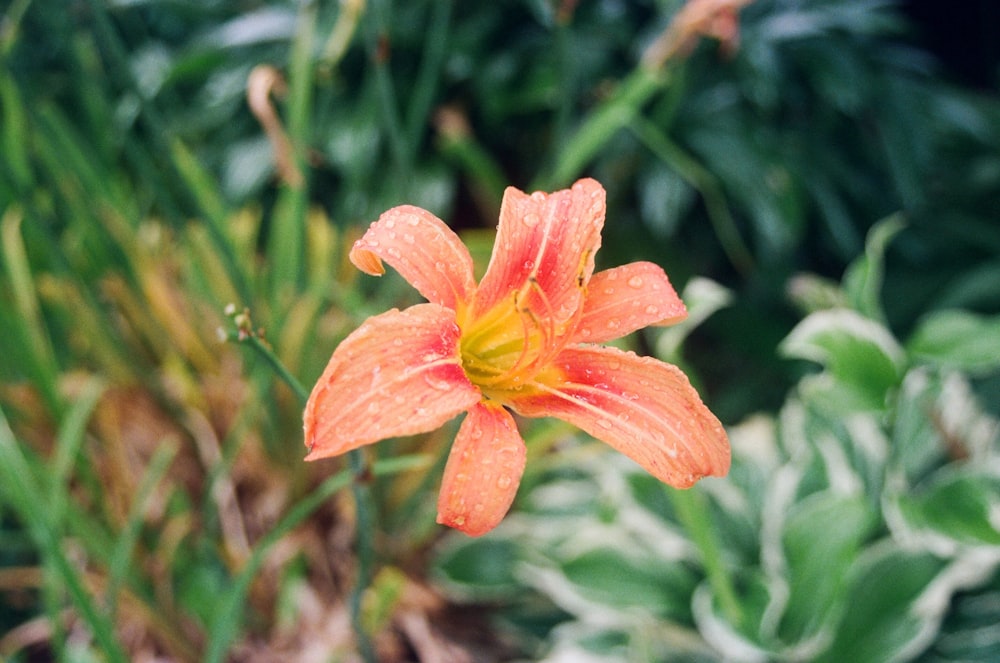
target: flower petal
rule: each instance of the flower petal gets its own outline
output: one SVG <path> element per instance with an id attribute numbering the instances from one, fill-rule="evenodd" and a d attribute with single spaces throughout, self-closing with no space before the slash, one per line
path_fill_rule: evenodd
<path id="1" fill-rule="evenodd" d="M 678 488 L 688 487 L 705 475 L 726 475 L 730 464 L 730 446 L 722 425 L 703 403 L 685 375 L 676 367 L 658 360 L 609 347 L 579 346 L 562 351 L 551 372 L 539 376 L 530 393 L 513 397 L 506 403 L 519 413 L 531 417 L 552 416 L 568 421 L 620 451 L 662 481 Z"/>
<path id="2" fill-rule="evenodd" d="M 304 412 L 305 443 L 309 450 L 307 461 L 336 455 L 385 438 L 416 434 L 433 430 L 476 403 L 481 397 L 477 388 L 469 382 L 462 368 L 458 350 L 459 332 L 453 311 L 436 304 L 420 304 L 401 311 L 395 309 L 368 319 L 338 346 L 312 392 Z"/>
<path id="3" fill-rule="evenodd" d="M 458 529 L 471 536 L 479 536 L 493 529 L 509 510 L 517 491 L 526 462 L 526 448 L 511 414 L 501 406 L 489 401 L 484 401 L 471 408 L 461 427 L 450 452 L 444 474 L 439 498 L 437 522 Z"/>
<path id="4" fill-rule="evenodd" d="M 581 179 L 570 189 L 548 194 L 537 192 L 528 195 L 512 187 L 506 189 L 501 207 L 497 238 L 492 257 L 479 289 L 474 310 L 478 316 L 488 311 L 499 302 L 528 286 L 530 295 L 518 303 L 529 308 L 539 317 L 557 324 L 570 318 L 578 309 L 582 296 L 582 289 L 593 274 L 595 254 L 600 245 L 606 206 L 604 188 L 593 179 Z"/>
<path id="5" fill-rule="evenodd" d="M 636 262 L 596 273 L 589 283 L 584 303 L 583 314 L 576 330 L 575 341 L 599 343 L 618 338 L 649 325 L 664 325 L 677 323 L 687 317 L 687 310 L 663 270 L 659 266 L 649 262 Z"/>
<path id="6" fill-rule="evenodd" d="M 383 259 L 395 269 L 429 301 L 452 309 L 469 300 L 475 288 L 472 258 L 462 241 L 442 220 L 427 211 L 415 206 L 403 205 L 384 212 L 355 243 L 350 253 L 350 260 L 361 270 L 372 275 L 384 274 Z"/>

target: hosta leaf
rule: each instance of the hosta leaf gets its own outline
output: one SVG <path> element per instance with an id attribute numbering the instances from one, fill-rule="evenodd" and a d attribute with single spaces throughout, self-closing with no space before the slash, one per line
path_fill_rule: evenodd
<path id="1" fill-rule="evenodd" d="M 840 389 L 854 395 L 858 403 L 876 409 L 884 408 L 888 391 L 897 386 L 902 375 L 905 359 L 902 349 L 889 331 L 884 326 L 849 309 L 836 309 L 816 312 L 810 315 L 797 325 L 781 344 L 780 351 L 786 356 L 811 360 L 822 364 L 826 369 L 824 389 Z"/>
<path id="2" fill-rule="evenodd" d="M 839 613 L 846 588 L 843 579 L 854 562 L 861 546 L 871 533 L 875 519 L 870 503 L 861 496 L 844 496 L 826 492 L 816 494 L 797 505 L 789 515 L 783 537 L 789 587 L 789 597 L 780 631 L 784 642 L 793 643 L 813 636 L 823 630 L 835 627 L 833 621 Z"/>
<path id="3" fill-rule="evenodd" d="M 893 547 L 879 547 L 858 562 L 847 582 L 846 599 L 850 609 L 845 612 L 832 643 L 823 655 L 815 659 L 817 663 L 881 663 L 885 661 L 910 659 L 923 640 L 933 635 L 937 616 L 915 610 L 913 604 L 944 567 L 944 562 L 927 553 L 906 551 Z"/>
<path id="4" fill-rule="evenodd" d="M 900 511 L 908 526 L 916 530 L 927 530 L 960 543 L 1000 546 L 1000 532 L 996 515 L 1000 508 L 1000 476 L 965 472 L 958 470 L 937 478 L 921 492 L 900 495 L 897 500 Z"/>
<path id="5" fill-rule="evenodd" d="M 920 322 L 906 344 L 907 351 L 916 359 L 981 375 L 1000 370 L 1000 316 L 985 316 L 961 310 L 939 310 L 931 313 Z"/>

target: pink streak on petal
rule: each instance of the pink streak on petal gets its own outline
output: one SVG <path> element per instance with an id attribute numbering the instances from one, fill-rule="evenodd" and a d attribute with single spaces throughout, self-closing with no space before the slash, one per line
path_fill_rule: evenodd
<path id="1" fill-rule="evenodd" d="M 502 407 L 488 402 L 483 402 L 472 407 L 462 424 L 447 461 L 439 497 L 437 522 L 458 529 L 471 536 L 480 536 L 496 527 L 508 511 L 515 497 L 526 462 L 526 448 L 510 413 Z"/>
<path id="2" fill-rule="evenodd" d="M 305 443 L 309 450 L 307 461 L 336 455 L 386 438 L 423 433 L 437 428 L 478 401 L 481 395 L 465 376 L 458 353 L 459 332 L 453 311 L 436 304 L 420 304 L 402 311 L 396 309 L 368 319 L 339 345 L 313 390 L 304 412 Z"/>
<path id="3" fill-rule="evenodd" d="M 571 423 L 623 453 L 662 481 L 678 488 L 689 487 L 702 477 L 709 475 L 723 476 L 729 471 L 730 449 L 726 433 L 719 421 L 706 407 L 683 373 L 675 366 L 650 358 L 608 347 L 577 346 L 563 351 L 555 361 L 561 375 L 552 374 L 529 395 L 511 398 L 507 404 L 520 414 L 532 417 L 553 416 Z"/>
<path id="4" fill-rule="evenodd" d="M 663 270 L 659 266 L 649 262 L 637 262 L 595 273 L 588 286 L 581 320 L 578 324 L 574 339 L 579 342 L 600 343 L 621 337 L 649 325 L 667 325 L 679 322 L 687 317 L 687 310 Z"/>
<path id="5" fill-rule="evenodd" d="M 425 210 L 407 204 L 387 210 L 354 245 L 350 253 L 350 260 L 361 270 L 372 275 L 384 274 L 383 260 L 395 269 L 429 301 L 454 309 L 470 299 L 475 289 L 472 257 L 458 236 L 441 220 Z"/>
<path id="6" fill-rule="evenodd" d="M 548 194 L 537 192 L 528 195 L 510 186 L 505 192 L 501 208 L 497 239 L 491 260 L 478 292 L 474 310 L 480 315 L 523 287 L 531 277 L 545 294 L 544 300 L 534 291 L 524 304 L 537 314 L 550 314 L 553 322 L 559 323 L 570 318 L 580 305 L 582 286 L 589 280 L 594 268 L 594 255 L 599 247 L 606 208 L 605 191 L 599 183 L 591 179 L 581 179 L 572 188 Z"/>

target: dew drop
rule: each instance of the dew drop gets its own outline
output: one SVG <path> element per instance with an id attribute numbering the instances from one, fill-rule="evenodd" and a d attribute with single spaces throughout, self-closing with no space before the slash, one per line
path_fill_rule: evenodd
<path id="1" fill-rule="evenodd" d="M 648 305 L 645 310 L 645 313 L 652 316 L 659 314 L 659 308 L 653 305 Z"/>
<path id="2" fill-rule="evenodd" d="M 395 227 L 395 220 L 391 218 L 385 221 L 385 227 L 390 229 Z"/>
<path id="3" fill-rule="evenodd" d="M 404 242 L 411 245 L 415 244 L 415 238 L 413 234 L 409 233 L 404 233 L 403 238 Z"/>
<path id="4" fill-rule="evenodd" d="M 540 217 L 535 213 L 528 213 L 522 217 L 522 221 L 525 225 L 529 227 L 533 227 L 537 226 L 540 221 Z"/>
<path id="5" fill-rule="evenodd" d="M 607 429 L 605 430 L 613 428 L 613 423 L 609 420 L 605 419 L 601 419 L 597 421 L 597 425 L 602 428 Z"/>
<path id="6" fill-rule="evenodd" d="M 419 221 L 418 217 L 414 216 L 407 217 L 407 221 L 410 226 L 415 226 L 419 225 Z"/>
<path id="7" fill-rule="evenodd" d="M 527 270 L 533 269 L 534 265 L 534 261 L 530 260 L 526 260 L 523 264 L 523 268 Z"/>
<path id="8" fill-rule="evenodd" d="M 614 330 L 620 328 L 621 323 L 617 318 L 608 320 L 606 325 L 608 329 Z"/>
<path id="9" fill-rule="evenodd" d="M 499 489 L 505 489 L 509 487 L 512 482 L 512 477 L 505 475 L 501 475 L 503 476 L 498 477 L 496 484 Z"/>
<path id="10" fill-rule="evenodd" d="M 643 286 L 644 282 L 640 276 L 637 275 L 632 277 L 628 281 L 628 285 L 633 288 L 640 288 Z"/>
<path id="11" fill-rule="evenodd" d="M 441 391 L 449 390 L 452 386 L 450 382 L 438 378 L 430 374 L 425 374 L 424 379 L 428 386 Z"/>

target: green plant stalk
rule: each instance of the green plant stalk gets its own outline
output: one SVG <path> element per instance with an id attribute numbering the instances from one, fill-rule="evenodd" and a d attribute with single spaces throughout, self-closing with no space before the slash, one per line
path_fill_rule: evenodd
<path id="1" fill-rule="evenodd" d="M 273 213 L 268 250 L 271 283 L 272 311 L 277 313 L 271 322 L 275 323 L 282 319 L 284 311 L 283 302 L 287 301 L 287 295 L 299 292 L 303 286 L 306 221 L 308 202 L 308 179 L 304 155 L 308 144 L 313 80 L 313 50 L 316 16 L 315 3 L 304 3 L 299 13 L 296 33 L 292 48 L 289 71 L 288 119 L 287 124 L 292 163 L 299 176 L 296 181 L 284 181 Z"/>
<path id="2" fill-rule="evenodd" d="M 655 93 L 663 89 L 669 83 L 669 71 L 640 66 L 620 83 L 612 95 L 600 106 L 590 113 L 570 139 L 559 151 L 557 160 L 551 172 L 534 183 L 531 188 L 545 190 L 565 185 L 578 176 L 588 164 L 617 132 L 626 127 Z"/>
<path id="3" fill-rule="evenodd" d="M 63 408 L 57 385 L 59 369 L 52 343 L 42 318 L 40 305 L 34 287 L 31 267 L 21 233 L 22 212 L 13 206 L 0 218 L 0 242 L 7 273 L 13 292 L 19 323 L 24 329 L 23 337 L 37 374 L 37 381 L 49 412 L 55 415 Z"/>
<path id="4" fill-rule="evenodd" d="M 388 38 L 384 29 L 385 21 L 382 15 L 384 11 L 382 0 L 371 0 L 367 14 L 364 18 L 368 54 L 372 64 L 371 70 L 373 74 L 384 126 L 392 155 L 400 188 L 398 193 L 405 198 L 412 172 L 412 164 L 409 158 L 411 151 L 407 146 L 406 133 L 399 115 L 398 104 L 390 73 L 388 67 L 388 51 L 389 45 L 385 43 Z"/>
<path id="5" fill-rule="evenodd" d="M 708 581 L 720 606 L 730 623 L 739 628 L 743 620 L 742 610 L 730 576 L 723 562 L 718 541 L 712 529 L 712 518 L 708 503 L 704 495 L 695 488 L 681 490 L 677 489 L 669 489 L 668 494 L 675 508 L 678 520 L 687 531 L 692 541 L 700 553 Z"/>
<path id="6" fill-rule="evenodd" d="M 5 502 L 11 505 L 29 529 L 43 557 L 47 571 L 53 573 L 59 580 L 99 645 L 108 661 L 115 663 L 126 663 L 128 658 L 117 639 L 112 622 L 97 606 L 79 574 L 67 557 L 62 547 L 58 530 L 59 524 L 53 521 L 52 514 L 45 509 L 51 497 L 49 488 L 59 490 L 58 486 L 41 487 L 35 478 L 38 474 L 32 470 L 29 460 L 20 448 L 1 409 L 0 411 L 0 490 L 5 496 Z"/>
<path id="7" fill-rule="evenodd" d="M 296 504 L 259 542 L 227 593 L 221 601 L 219 611 L 209 634 L 209 640 L 204 659 L 207 663 L 222 663 L 225 659 L 229 645 L 234 639 L 241 623 L 247 595 L 251 585 L 272 547 L 298 525 L 304 521 L 311 513 L 334 494 L 351 483 L 353 475 L 349 470 L 343 470 L 325 481 L 310 494 Z"/>
<path id="8" fill-rule="evenodd" d="M 629 129 L 656 156 L 674 169 L 680 176 L 700 193 L 705 203 L 706 212 L 724 251 L 733 265 L 744 274 L 753 269 L 753 257 L 740 235 L 726 201 L 725 195 L 720 184 L 711 172 L 667 137 L 662 130 L 646 118 L 636 116 L 629 125 Z"/>
<path id="9" fill-rule="evenodd" d="M 355 449 L 348 453 L 350 470 L 347 476 L 351 480 L 356 512 L 356 551 L 358 562 L 357 579 L 349 600 L 352 626 L 354 627 L 359 652 L 366 663 L 376 663 L 375 653 L 361 620 L 361 605 L 364 592 L 370 582 L 373 556 L 374 512 L 367 476 L 368 468 L 361 450 Z M 273 350 L 257 336 L 253 334 L 242 336 L 234 335 L 229 336 L 233 340 L 246 343 L 265 359 L 275 372 L 294 392 L 300 403 L 304 406 L 309 396 L 307 389 L 293 376 Z"/>
<path id="10" fill-rule="evenodd" d="M 445 59 L 453 0 L 438 0 L 430 5 L 431 16 L 424 44 L 424 51 L 411 97 L 407 105 L 406 130 L 409 164 L 414 162 L 426 128 Z"/>
<path id="11" fill-rule="evenodd" d="M 212 178 L 203 168 L 187 147 L 179 140 L 173 140 L 169 146 L 173 162 L 184 183 L 192 194 L 201 211 L 205 215 L 206 225 L 210 237 L 218 250 L 218 254 L 227 271 L 234 286 L 245 301 L 251 301 L 250 278 L 240 267 L 236 259 L 232 240 L 227 227 L 229 212 L 225 203 L 219 194 Z"/>
<path id="12" fill-rule="evenodd" d="M 176 440 L 164 440 L 158 444 L 136 491 L 135 498 L 127 515 L 126 522 L 114 545 L 108 567 L 108 576 L 105 594 L 105 601 L 109 612 L 113 617 L 117 612 L 117 600 L 120 589 L 124 583 L 126 574 L 130 566 L 130 560 L 139 538 L 145 509 L 154 490 L 166 474 L 179 449 Z"/>

